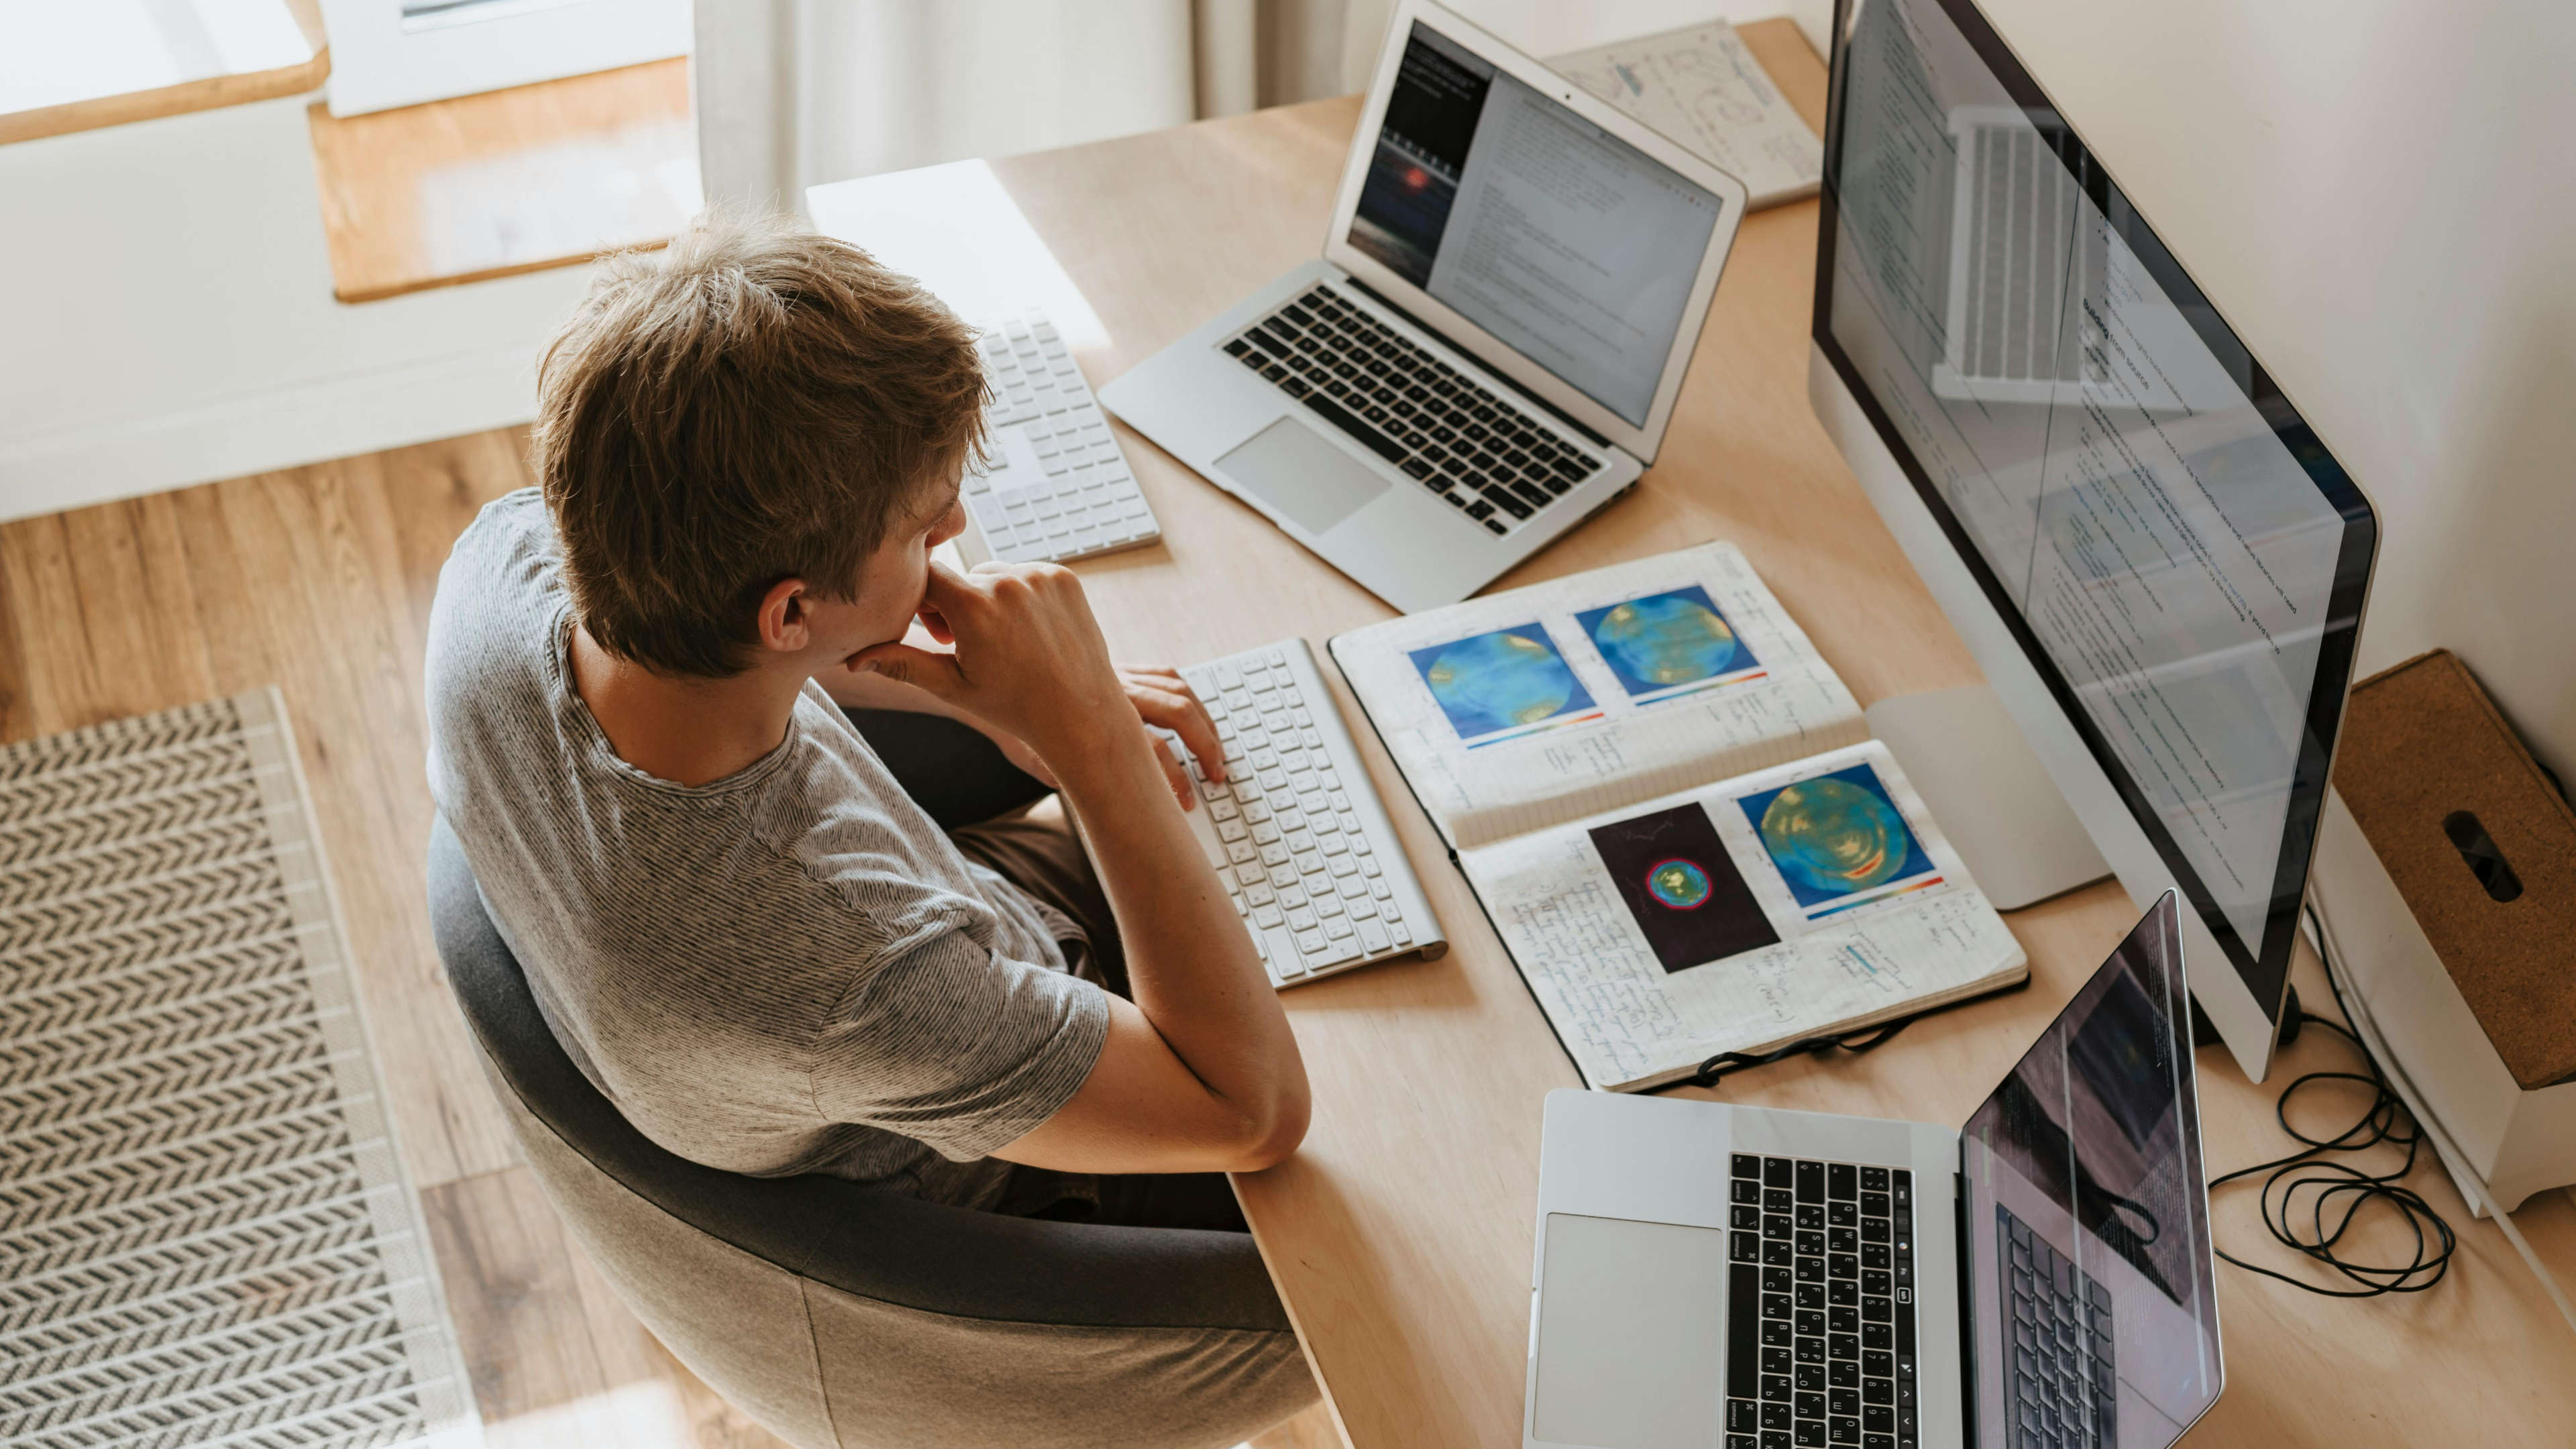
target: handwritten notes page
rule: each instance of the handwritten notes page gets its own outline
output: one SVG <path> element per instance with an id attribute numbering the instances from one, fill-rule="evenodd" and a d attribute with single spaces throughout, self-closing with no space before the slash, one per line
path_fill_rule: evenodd
<path id="1" fill-rule="evenodd" d="M 1550 66 L 1597 96 L 1691 150 L 1745 183 L 1753 210 L 1815 194 L 1821 178 L 1821 143 L 1729 24 L 1716 22 L 1681 28 L 1551 59 Z"/>
<path id="2" fill-rule="evenodd" d="M 1459 857 L 1519 968 L 1590 1086 L 1616 1091 L 1677 1081 L 1717 1052 L 1766 1050 L 1804 1037 L 1855 1029 L 2013 983 L 2028 974 L 2024 952 L 1973 882 L 1884 747 L 1871 741 L 1470 850 Z"/>
<path id="3" fill-rule="evenodd" d="M 1424 807 L 1452 847 L 1461 850 L 1865 739 L 1868 729 L 1855 699 L 1732 543 L 1715 542 L 1369 626 L 1332 640 L 1332 652 Z"/>

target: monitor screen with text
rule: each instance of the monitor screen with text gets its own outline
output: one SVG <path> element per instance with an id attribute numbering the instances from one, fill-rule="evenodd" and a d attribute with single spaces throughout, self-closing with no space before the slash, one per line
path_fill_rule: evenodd
<path id="1" fill-rule="evenodd" d="M 1857 0 L 1846 12 L 1830 132 L 1817 339 L 1856 395 L 2213 932 L 2264 1002 L 2276 1001 L 2376 534 L 2358 491 L 2061 117 L 2049 107 L 1966 0 Z"/>

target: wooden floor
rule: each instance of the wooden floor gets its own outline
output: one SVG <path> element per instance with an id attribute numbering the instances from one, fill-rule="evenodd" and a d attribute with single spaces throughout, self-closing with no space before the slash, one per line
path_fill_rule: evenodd
<path id="1" fill-rule="evenodd" d="M 528 482 L 523 431 L 473 436 L 0 525 L 0 743 L 277 683 L 297 734 L 383 1063 L 403 1153 L 419 1189 L 492 1448 L 599 1445 L 622 1449 L 746 1449 L 780 1442 L 722 1402 L 641 1329 L 562 1231 L 492 1102 L 432 953 L 420 865 L 432 809 L 423 770 L 422 647 L 438 572 L 455 537 L 485 502 Z M 1339 1439 L 1317 1414 L 1264 1436 L 1263 1449 L 1329 1449 Z"/>

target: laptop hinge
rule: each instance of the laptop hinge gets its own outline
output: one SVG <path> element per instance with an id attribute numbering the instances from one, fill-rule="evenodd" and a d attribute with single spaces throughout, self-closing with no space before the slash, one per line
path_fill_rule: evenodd
<path id="1" fill-rule="evenodd" d="M 1442 340 L 1461 356 L 1470 360 L 1524 401 L 1599 448 L 1611 451 L 1615 446 L 1609 440 L 1498 370 L 1493 369 L 1441 331 L 1358 278 L 1342 272 L 1342 280 L 1416 327 Z"/>
<path id="2" fill-rule="evenodd" d="M 1958 1342 L 1961 1377 L 1962 1445 L 1977 1444 L 1976 1421 L 1978 1401 L 1974 1356 L 1976 1348 L 1973 1306 L 1975 1290 L 1970 1265 L 1970 1231 L 1967 1178 L 1963 1170 L 1955 1175 L 1954 1220 L 1956 1225 L 1955 1272 L 1960 1321 Z M 1963 1168 L 1965 1157 L 1965 1137 L 1960 1144 Z"/>

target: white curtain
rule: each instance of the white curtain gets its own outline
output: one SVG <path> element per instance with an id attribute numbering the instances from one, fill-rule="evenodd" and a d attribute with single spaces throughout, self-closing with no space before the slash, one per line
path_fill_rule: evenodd
<path id="1" fill-rule="evenodd" d="M 1395 0 L 696 0 L 693 85 L 707 198 L 799 210 L 808 185 L 972 157 L 1016 154 L 1364 89 Z M 1829 10 L 1828 0 L 1450 0 L 1454 7 L 1511 42 L 1543 57 L 1706 19 Z"/>
<path id="2" fill-rule="evenodd" d="M 743 0 L 697 0 L 693 87 L 708 198 L 799 209 L 807 185 L 977 156 L 999 156 L 1126 134 L 1249 109 L 1257 102 L 1255 0 Z"/>

